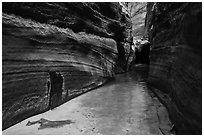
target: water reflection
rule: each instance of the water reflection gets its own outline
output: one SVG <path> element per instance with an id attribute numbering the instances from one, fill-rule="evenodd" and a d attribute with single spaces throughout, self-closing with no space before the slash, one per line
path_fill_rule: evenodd
<path id="1" fill-rule="evenodd" d="M 41 124 L 45 121 L 43 127 L 47 128 L 39 131 L 36 126 L 25 126 L 24 122 L 28 122 L 28 120 L 23 121 L 22 123 L 14 126 L 4 131 L 4 134 L 62 134 L 88 134 L 119 135 L 127 135 L 125 134 L 137 135 L 146 134 L 144 135 L 153 134 L 162 134 L 160 128 L 161 121 L 158 119 L 162 119 L 162 126 L 170 128 L 169 123 L 168 114 L 162 105 L 156 98 L 150 96 L 148 88 L 146 82 L 148 74 L 148 67 L 143 65 L 139 65 L 141 66 L 134 67 L 131 72 L 122 74 L 116 75 L 116 79 L 97 89 L 93 90 L 74 99 L 62 105 L 51 111 L 36 116 L 30 119 L 34 124 L 37 123 Z M 69 117 L 70 121 L 61 121 L 62 119 L 66 119 Z M 157 117 L 159 112 L 163 117 Z M 41 118 L 47 118 L 44 120 L 38 121 Z M 159 110 L 164 110 L 161 114 Z M 47 119 L 51 119 L 55 121 L 46 120 Z M 70 124 L 72 120 L 74 123 Z M 33 123 L 26 123 L 29 124 Z M 63 125 L 68 124 L 65 126 Z M 59 128 L 52 128 L 57 127 Z"/>
<path id="2" fill-rule="evenodd" d="M 151 97 L 148 93 L 148 89 L 146 85 L 146 82 L 148 74 L 148 66 L 144 65 L 133 68 L 131 72 L 117 75 L 115 80 L 96 90 L 87 98 L 82 100 L 83 107 L 89 108 L 92 113 L 97 119 L 96 126 L 101 134 L 160 134 L 158 129 L 159 125 L 157 114 L 154 104 Z"/>

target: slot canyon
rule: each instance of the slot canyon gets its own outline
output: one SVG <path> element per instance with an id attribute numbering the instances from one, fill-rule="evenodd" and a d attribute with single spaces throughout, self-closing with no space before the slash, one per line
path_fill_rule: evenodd
<path id="1" fill-rule="evenodd" d="M 37 134 L 47 135 L 51 134 L 106 135 L 147 135 L 151 134 L 166 135 L 202 135 L 202 2 L 197 2 L 2 2 L 2 131 L 2 135 Z"/>

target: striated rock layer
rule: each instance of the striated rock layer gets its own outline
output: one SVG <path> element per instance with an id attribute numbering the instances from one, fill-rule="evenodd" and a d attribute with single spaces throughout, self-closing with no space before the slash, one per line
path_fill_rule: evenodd
<path id="1" fill-rule="evenodd" d="M 2 57 L 2 100 L 3 98 L 2 110 L 3 130 L 18 122 L 30 116 L 52 109 L 66 101 L 78 95 L 103 84 L 108 79 L 114 77 L 116 61 L 118 57 L 118 38 L 125 38 L 127 31 L 128 21 L 121 11 L 119 4 L 115 3 L 3 3 L 2 26 L 3 38 Z M 115 34 L 120 31 L 122 35 Z"/>
<path id="2" fill-rule="evenodd" d="M 102 37 L 111 38 L 115 40 L 117 44 L 118 56 L 120 61 L 117 63 L 118 67 L 124 70 L 126 69 L 124 64 L 126 63 L 124 52 L 124 45 L 120 43 L 125 41 L 125 39 L 129 37 L 129 32 L 131 28 L 131 21 L 127 15 L 123 11 L 122 13 L 122 8 L 119 3 L 115 2 L 96 2 L 98 3 L 90 2 L 86 2 L 82 3 L 78 2 L 54 3 L 50 2 L 44 3 L 30 3 L 3 3 L 3 12 L 10 14 L 14 14 L 22 17 L 26 19 L 31 19 L 41 23 L 51 24 L 61 28 L 69 28 L 76 33 L 80 32 L 84 32 Z"/>
<path id="3" fill-rule="evenodd" d="M 174 129 L 176 130 L 177 134 L 202 134 L 202 3 L 148 3 L 147 8 L 146 26 L 149 30 L 149 37 L 151 41 L 152 45 L 151 57 L 149 72 L 149 83 L 154 86 L 154 90 L 169 110 L 170 116 L 175 125 Z"/>

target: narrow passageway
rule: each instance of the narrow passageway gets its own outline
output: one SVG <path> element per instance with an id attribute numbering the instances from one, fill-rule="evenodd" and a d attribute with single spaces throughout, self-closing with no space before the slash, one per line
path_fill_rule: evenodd
<path id="1" fill-rule="evenodd" d="M 147 87 L 145 80 L 146 76 L 146 73 L 136 72 L 137 67 L 128 73 L 116 75 L 116 79 L 113 81 L 97 89 L 91 91 L 71 100 L 68 102 L 54 109 L 49 111 L 42 114 L 37 115 L 27 119 L 3 131 L 3 134 L 117 134 L 170 134 L 171 123 L 168 118 L 168 114 L 165 108 L 151 92 Z M 43 123 L 43 121 L 49 123 L 40 128 L 40 123 Z M 42 121 L 31 124 L 27 121 L 31 122 L 40 120 Z M 58 126 L 57 120 L 60 124 Z M 69 122 L 63 122 L 61 121 L 68 121 Z"/>

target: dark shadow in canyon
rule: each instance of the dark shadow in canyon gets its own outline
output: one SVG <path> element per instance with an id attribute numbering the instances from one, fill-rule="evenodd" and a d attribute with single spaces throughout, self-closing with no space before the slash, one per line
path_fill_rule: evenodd
<path id="1" fill-rule="evenodd" d="M 61 103 L 62 93 L 63 89 L 62 91 L 63 78 L 61 74 L 59 73 L 53 72 L 49 72 L 51 84 L 50 95 L 49 104 L 49 108 L 52 109 L 53 109 Z"/>
<path id="2" fill-rule="evenodd" d="M 68 124 L 75 123 L 70 120 L 66 120 L 56 121 L 52 121 L 42 118 L 40 120 L 34 121 L 30 122 L 32 121 L 28 121 L 28 124 L 27 122 L 26 126 L 30 126 L 36 124 L 40 124 L 40 125 L 38 129 L 39 130 L 47 128 L 56 128 L 61 127 Z"/>

